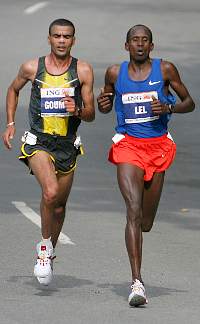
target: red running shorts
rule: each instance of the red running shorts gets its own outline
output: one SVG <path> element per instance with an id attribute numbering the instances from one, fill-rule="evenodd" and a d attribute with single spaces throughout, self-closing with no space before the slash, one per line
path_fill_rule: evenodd
<path id="1" fill-rule="evenodd" d="M 169 168 L 173 161 L 175 157 L 176 153 L 176 145 L 169 134 L 166 134 L 160 137 L 152 138 L 136 138 L 125 134 L 125 137 L 118 142 L 113 144 L 109 152 L 108 160 L 112 163 L 116 164 L 123 163 L 127 163 L 135 165 L 144 170 L 144 180 L 149 181 L 151 180 L 155 172 L 162 172 Z"/>

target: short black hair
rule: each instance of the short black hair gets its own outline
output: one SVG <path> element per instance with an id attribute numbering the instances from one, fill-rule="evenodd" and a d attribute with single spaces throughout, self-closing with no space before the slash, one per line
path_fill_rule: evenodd
<path id="1" fill-rule="evenodd" d="M 71 26 L 73 29 L 73 36 L 75 33 L 75 28 L 74 24 L 70 21 L 69 20 L 60 18 L 61 19 L 57 19 L 52 22 L 49 26 L 49 35 L 51 35 L 51 31 L 52 27 L 56 25 L 59 26 Z"/>
<path id="2" fill-rule="evenodd" d="M 135 29 L 139 28 L 143 28 L 146 32 L 148 35 L 150 41 L 152 44 L 153 39 L 152 32 L 148 27 L 142 24 L 138 24 L 136 25 L 135 25 L 128 30 L 126 37 L 126 41 L 127 43 L 130 39 L 132 33 Z"/>

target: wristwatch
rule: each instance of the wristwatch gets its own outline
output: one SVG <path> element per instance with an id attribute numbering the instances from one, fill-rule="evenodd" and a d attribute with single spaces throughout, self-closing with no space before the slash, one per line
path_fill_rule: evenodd
<path id="1" fill-rule="evenodd" d="M 174 108 L 175 106 L 171 104 L 168 105 L 169 113 L 170 114 L 172 114 L 174 112 Z"/>
<path id="2" fill-rule="evenodd" d="M 76 107 L 76 109 L 75 116 L 80 118 L 81 116 L 82 109 L 80 107 Z"/>

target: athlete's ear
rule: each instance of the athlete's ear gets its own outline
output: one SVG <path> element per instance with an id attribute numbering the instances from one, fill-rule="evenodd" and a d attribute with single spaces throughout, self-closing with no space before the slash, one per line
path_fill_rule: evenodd
<path id="1" fill-rule="evenodd" d="M 75 36 L 73 36 L 73 44 L 71 45 L 74 45 L 76 40 Z"/>
<path id="2" fill-rule="evenodd" d="M 128 51 L 129 51 L 129 46 L 128 42 L 125 42 L 125 50 Z"/>
<path id="3" fill-rule="evenodd" d="M 50 35 L 48 35 L 48 43 L 50 46 Z"/>
<path id="4" fill-rule="evenodd" d="M 151 43 L 150 47 L 150 51 L 153 51 L 154 47 L 154 43 Z"/>

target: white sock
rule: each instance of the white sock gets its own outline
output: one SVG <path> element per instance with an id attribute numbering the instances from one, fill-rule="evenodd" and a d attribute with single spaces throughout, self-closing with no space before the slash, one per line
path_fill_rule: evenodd
<path id="1" fill-rule="evenodd" d="M 45 243 L 50 243 L 51 241 L 51 237 L 50 237 L 46 239 L 42 237 L 42 241 Z"/>

